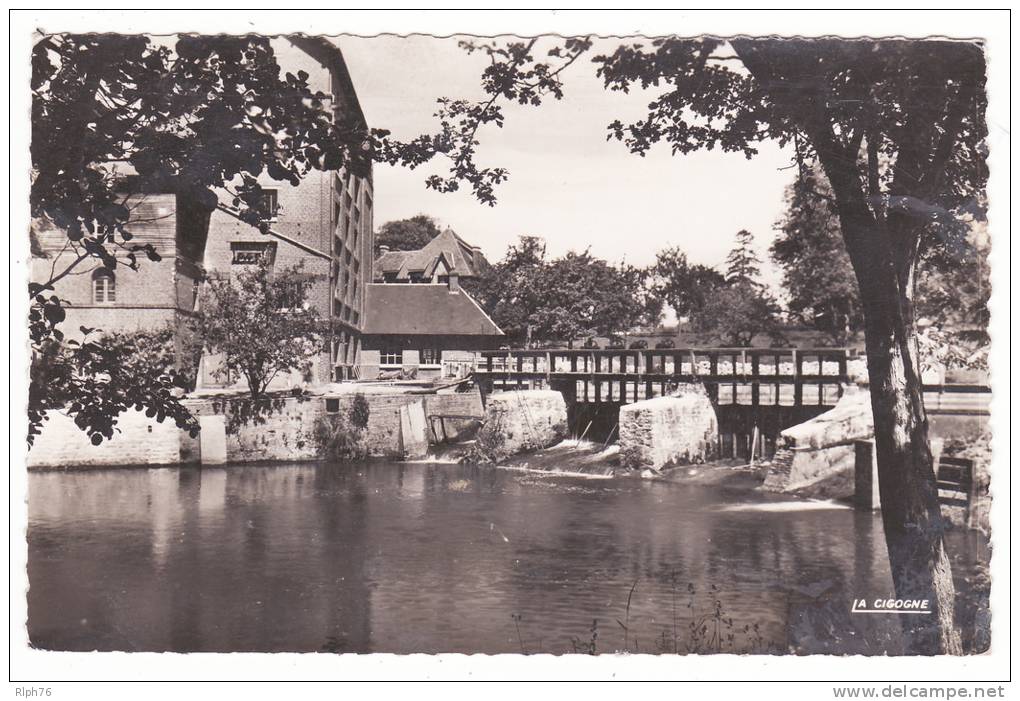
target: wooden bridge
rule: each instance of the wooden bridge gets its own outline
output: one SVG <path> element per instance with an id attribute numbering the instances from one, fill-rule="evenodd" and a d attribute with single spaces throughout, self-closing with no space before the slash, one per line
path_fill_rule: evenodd
<path id="1" fill-rule="evenodd" d="M 667 394 L 679 383 L 698 382 L 703 384 L 716 405 L 810 407 L 831 407 L 838 401 L 844 385 L 849 382 L 848 364 L 854 357 L 844 348 L 787 349 L 763 348 L 688 348 L 684 349 L 572 349 L 483 351 L 475 369 L 475 378 L 485 391 L 546 387 L 567 390 L 568 399 L 586 403 L 628 403 Z M 988 416 L 991 394 L 988 385 L 941 384 L 924 386 L 925 405 L 929 414 L 949 414 L 963 416 Z"/>
<path id="2" fill-rule="evenodd" d="M 517 388 L 552 387 L 563 389 L 573 383 L 572 398 L 578 402 L 628 403 L 668 394 L 678 383 L 703 382 L 714 403 L 756 406 L 832 406 L 839 398 L 842 386 L 848 381 L 847 367 L 849 352 L 845 349 L 688 348 L 684 349 L 532 350 L 484 351 L 474 373 L 486 391 Z"/>

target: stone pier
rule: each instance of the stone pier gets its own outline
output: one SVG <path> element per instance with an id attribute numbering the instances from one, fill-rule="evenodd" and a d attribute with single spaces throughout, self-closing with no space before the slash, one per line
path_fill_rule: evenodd
<path id="1" fill-rule="evenodd" d="M 769 491 L 782 492 L 803 492 L 811 496 L 822 498 L 842 498 L 854 495 L 856 453 L 855 442 L 872 440 L 874 428 L 869 391 L 850 385 L 834 408 L 807 421 L 782 431 L 776 453 L 765 479 L 764 488 Z"/>
<path id="2" fill-rule="evenodd" d="M 676 395 L 650 399 L 621 407 L 619 421 L 619 439 L 621 462 L 625 467 L 659 469 L 666 466 L 703 463 L 713 458 L 718 427 L 715 411 L 702 385 L 688 385 Z"/>
<path id="3" fill-rule="evenodd" d="M 507 455 L 548 447 L 565 437 L 567 430 L 567 409 L 563 394 L 553 390 L 511 390 L 491 393 L 487 398 L 483 432 L 498 444 L 500 453 Z"/>

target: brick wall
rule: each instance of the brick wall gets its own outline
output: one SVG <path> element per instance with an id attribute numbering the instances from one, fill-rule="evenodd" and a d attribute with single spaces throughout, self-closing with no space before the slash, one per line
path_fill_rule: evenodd
<path id="1" fill-rule="evenodd" d="M 133 235 L 132 244 L 151 244 L 162 257 L 161 261 L 149 261 L 143 253 L 138 256 L 138 271 L 119 265 L 113 270 L 115 285 L 115 301 L 96 303 L 93 292 L 93 272 L 102 267 L 97 261 L 86 261 L 75 268 L 74 273 L 56 282 L 54 294 L 68 302 L 66 320 L 60 327 L 68 338 L 80 340 L 82 326 L 109 332 L 159 328 L 193 311 L 195 266 L 178 257 L 176 196 L 167 194 L 149 194 L 128 199 L 135 222 L 127 226 Z M 64 250 L 67 235 L 61 230 L 43 228 L 37 232 L 39 241 L 48 257 L 33 257 L 31 261 L 30 280 L 45 282 L 53 271 L 61 271 L 76 257 L 72 250 Z"/>

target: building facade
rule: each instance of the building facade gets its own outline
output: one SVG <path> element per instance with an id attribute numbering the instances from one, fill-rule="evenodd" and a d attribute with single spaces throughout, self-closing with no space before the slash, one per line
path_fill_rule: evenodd
<path id="1" fill-rule="evenodd" d="M 461 280 L 475 279 L 483 274 L 490 265 L 479 248 L 466 242 L 448 227 L 421 249 L 408 251 L 390 250 L 382 246 L 380 256 L 376 259 L 374 267 L 375 272 L 374 281 L 381 283 L 446 283 L 453 274 Z"/>
<path id="2" fill-rule="evenodd" d="M 156 330 L 170 326 L 179 343 L 182 327 L 194 316 L 202 273 L 202 262 L 207 214 L 179 203 L 179 198 L 171 193 L 135 194 L 124 203 L 132 212 L 132 245 L 151 245 L 162 259 L 152 262 L 144 255 L 138 255 L 137 270 L 121 265 L 109 269 L 94 258 L 86 259 L 55 284 L 53 294 L 65 301 L 66 317 L 60 328 L 67 338 L 77 340 L 83 337 L 82 327 L 102 333 Z M 62 271 L 76 259 L 79 254 L 70 246 L 66 233 L 43 220 L 36 220 L 31 228 L 34 243 L 30 266 L 30 280 L 47 281 L 53 273 Z"/>
<path id="3" fill-rule="evenodd" d="M 410 251 L 382 251 L 375 263 L 375 282 L 367 287 L 368 317 L 364 330 L 362 359 L 358 375 L 365 379 L 399 373 L 425 379 L 461 375 L 472 369 L 476 352 L 498 348 L 503 338 L 503 333 L 461 283 L 481 276 L 489 265 L 479 249 L 465 241 L 448 228 L 421 249 Z"/>
<path id="4" fill-rule="evenodd" d="M 478 304 L 459 284 L 455 275 L 448 283 L 400 284 L 373 283 L 368 286 L 367 295 L 369 314 L 364 333 L 359 376 L 364 379 L 371 379 L 397 371 L 425 379 L 451 376 L 449 369 L 453 365 L 461 369 L 451 374 L 461 375 L 472 366 L 475 352 L 499 348 L 504 334 Z"/>
<path id="5" fill-rule="evenodd" d="M 329 330 L 321 355 L 313 360 L 312 374 L 315 382 L 345 379 L 354 374 L 365 322 L 365 291 L 373 276 L 373 197 L 371 173 L 361 178 L 343 170 L 329 172 L 313 170 L 296 186 L 263 177 L 258 179 L 276 216 L 270 228 L 282 237 L 265 234 L 226 213 L 189 206 L 174 194 L 152 193 L 133 196 L 125 203 L 132 211 L 132 244 L 151 244 L 163 259 L 153 263 L 140 254 L 137 272 L 121 265 L 111 270 L 90 259 L 56 284 L 54 293 L 69 303 L 63 330 L 72 338 L 81 335 L 81 326 L 108 332 L 128 332 L 171 324 L 178 328 L 197 311 L 201 280 L 206 276 L 226 277 L 266 256 L 276 268 L 297 267 L 311 280 L 308 302 L 321 315 Z M 282 72 L 306 72 L 310 89 L 328 94 L 333 112 L 366 124 L 341 49 L 326 39 L 296 36 L 275 38 L 271 41 Z M 68 245 L 66 234 L 42 221 L 34 222 L 30 280 L 46 280 L 78 255 Z M 214 356 L 203 358 L 198 379 L 199 387 L 223 387 L 237 382 L 214 372 L 221 360 Z M 134 176 L 130 167 L 122 163 L 125 180 Z M 278 385 L 292 384 L 296 379 L 280 378 Z M 219 193 L 221 202 L 231 202 L 226 191 Z"/>
<path id="6" fill-rule="evenodd" d="M 227 276 L 266 257 L 276 269 L 296 268 L 311 281 L 307 300 L 331 330 L 322 352 L 312 363 L 312 382 L 318 383 L 348 379 L 354 375 L 365 321 L 365 287 L 372 280 L 373 222 L 373 194 L 371 174 L 362 178 L 346 171 L 312 171 L 296 186 L 263 176 L 257 179 L 266 193 L 268 207 L 275 213 L 270 230 L 282 237 L 265 234 L 220 210 L 212 214 L 203 265 L 210 276 Z M 278 37 L 272 41 L 282 72 L 307 72 L 309 88 L 330 95 L 334 114 L 353 116 L 364 125 L 365 120 L 340 49 L 326 39 L 307 37 Z M 202 386 L 211 387 L 234 383 L 231 378 L 217 377 L 213 371 L 218 361 L 215 357 L 203 361 Z M 292 385 L 308 378 L 279 377 L 274 386 Z"/>

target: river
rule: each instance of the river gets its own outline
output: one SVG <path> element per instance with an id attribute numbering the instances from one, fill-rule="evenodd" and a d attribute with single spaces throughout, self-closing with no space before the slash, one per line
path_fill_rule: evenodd
<path id="1" fill-rule="evenodd" d="M 562 653 L 579 652 L 759 652 L 896 654 L 902 651 L 896 616 L 850 614 L 853 598 L 889 598 L 892 589 L 880 518 L 833 503 L 794 501 L 737 487 L 636 479 L 598 479 L 447 464 L 373 462 L 355 465 L 315 463 L 241 467 L 34 472 L 29 475 L 28 629 L 33 646 L 56 650 Z M 987 638 L 987 587 L 980 572 L 989 555 L 985 538 L 959 531 L 948 536 L 966 641 L 979 650 Z"/>

